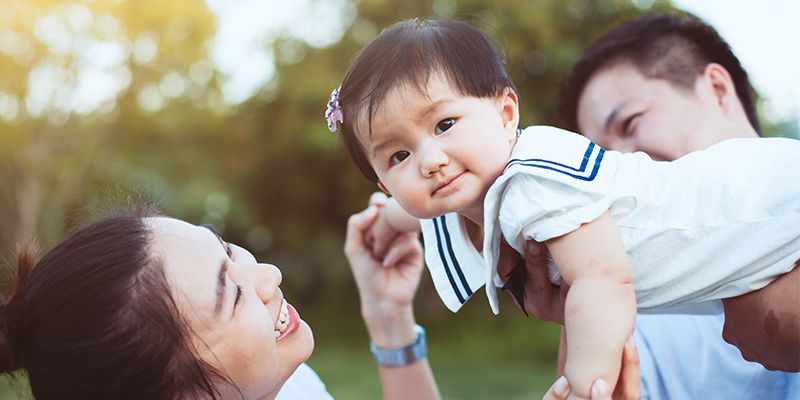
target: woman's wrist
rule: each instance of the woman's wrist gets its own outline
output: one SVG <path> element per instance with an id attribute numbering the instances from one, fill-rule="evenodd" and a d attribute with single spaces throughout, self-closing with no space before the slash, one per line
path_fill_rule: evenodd
<path id="1" fill-rule="evenodd" d="M 414 325 L 414 329 L 416 336 L 413 342 L 406 346 L 394 348 L 380 348 L 373 342 L 370 343 L 370 348 L 378 365 L 385 366 L 391 366 L 398 367 L 413 364 L 427 357 L 427 346 L 425 330 L 420 325 Z"/>
<path id="2" fill-rule="evenodd" d="M 362 315 L 371 340 L 378 348 L 397 348 L 409 345 L 417 338 L 417 334 L 414 329 L 416 323 L 414 318 L 413 311 L 410 306 L 398 308 L 382 307 L 362 307 Z"/>

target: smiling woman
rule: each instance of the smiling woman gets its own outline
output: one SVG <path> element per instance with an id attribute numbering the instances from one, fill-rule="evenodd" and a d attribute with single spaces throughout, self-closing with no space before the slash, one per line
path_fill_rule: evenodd
<path id="1" fill-rule="evenodd" d="M 153 207 L 135 206 L 135 210 L 95 222 L 71 234 L 36 263 L 34 246 L 24 246 L 18 253 L 18 266 L 11 297 L 4 303 L 0 300 L 0 374 L 26 371 L 35 399 L 236 399 L 253 400 L 292 399 L 331 399 L 320 380 L 304 362 L 314 349 L 312 331 L 278 289 L 283 276 L 277 266 L 259 263 L 249 251 L 224 241 L 210 226 L 198 226 L 159 215 Z M 371 293 L 369 304 L 381 304 L 383 311 L 364 313 L 378 355 L 424 346 L 424 335 L 415 332 L 411 302 L 422 268 L 420 245 L 411 237 L 398 241 L 394 248 L 407 279 L 399 299 L 388 299 L 359 284 L 360 294 Z M 381 372 L 387 398 L 439 398 L 423 350 L 410 359 L 392 360 L 392 366 Z M 370 260 L 362 257 L 353 264 L 364 267 Z M 368 215 L 361 215 L 361 223 L 372 223 Z"/>
<path id="2" fill-rule="evenodd" d="M 300 319 L 296 310 L 285 301 L 279 286 L 281 282 L 281 271 L 273 265 L 258 263 L 251 253 L 240 247 L 224 242 L 214 230 L 167 218 L 151 218 L 146 221 L 154 237 L 149 253 L 163 262 L 178 308 L 196 335 L 194 342 L 200 357 L 228 376 L 245 398 L 259 398 L 276 390 L 308 357 L 313 349 L 313 338 L 309 326 Z M 223 398 L 234 398 L 236 391 L 227 394 L 223 391 Z"/>

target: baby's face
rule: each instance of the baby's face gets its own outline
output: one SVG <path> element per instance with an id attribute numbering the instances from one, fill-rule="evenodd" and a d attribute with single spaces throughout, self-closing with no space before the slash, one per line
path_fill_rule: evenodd
<path id="1" fill-rule="evenodd" d="M 425 95 L 407 84 L 391 90 L 373 115 L 371 137 L 365 120 L 357 128 L 358 135 L 383 188 L 390 193 L 407 212 L 418 218 L 430 219 L 451 212 L 457 212 L 475 221 L 482 221 L 483 198 L 489 187 L 502 172 L 515 142 L 518 120 L 517 97 L 512 93 L 492 98 L 464 97 L 440 74 L 431 74 Z"/>

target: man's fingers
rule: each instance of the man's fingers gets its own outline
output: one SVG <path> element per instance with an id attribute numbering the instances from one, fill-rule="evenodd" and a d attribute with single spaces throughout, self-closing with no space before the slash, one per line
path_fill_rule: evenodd
<path id="1" fill-rule="evenodd" d="M 611 392 L 607 383 L 604 379 L 600 378 L 595 381 L 592 386 L 591 391 L 591 400 L 611 400 Z"/>
<path id="2" fill-rule="evenodd" d="M 565 376 L 562 375 L 548 390 L 542 400 L 562 400 L 566 399 L 570 392 L 571 388 Z"/>
<path id="3" fill-rule="evenodd" d="M 624 345 L 623 354 L 622 366 L 619 380 L 615 391 L 617 395 L 615 398 L 619 400 L 636 400 L 641 398 L 640 365 L 638 350 L 636 347 L 633 334 L 632 332 Z"/>

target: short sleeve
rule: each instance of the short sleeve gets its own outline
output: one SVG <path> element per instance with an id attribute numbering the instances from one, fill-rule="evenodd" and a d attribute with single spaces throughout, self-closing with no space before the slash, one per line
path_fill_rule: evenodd
<path id="1" fill-rule="evenodd" d="M 505 172 L 495 184 L 499 199 L 499 210 L 496 215 L 504 237 L 518 251 L 523 249 L 525 239 L 532 239 L 541 242 L 572 232 L 584 223 L 593 221 L 611 207 L 616 199 L 611 192 L 613 180 L 617 172 L 618 164 L 613 154 L 606 151 L 582 136 L 566 131 L 551 128 L 534 132 L 530 141 L 519 143 L 525 146 L 509 162 Z"/>
<path id="2" fill-rule="evenodd" d="M 500 240 L 503 236 L 511 247 L 523 255 L 525 239 L 532 239 L 541 242 L 566 234 L 578 228 L 581 224 L 595 220 L 613 205 L 615 196 L 609 196 L 618 166 L 618 160 L 603 149 L 581 135 L 551 127 L 538 126 L 527 128 L 520 136 L 503 173 L 490 188 L 484 202 L 484 262 L 491 267 L 486 269 L 487 292 L 493 311 L 497 312 L 497 299 L 489 283 L 496 274 Z"/>

